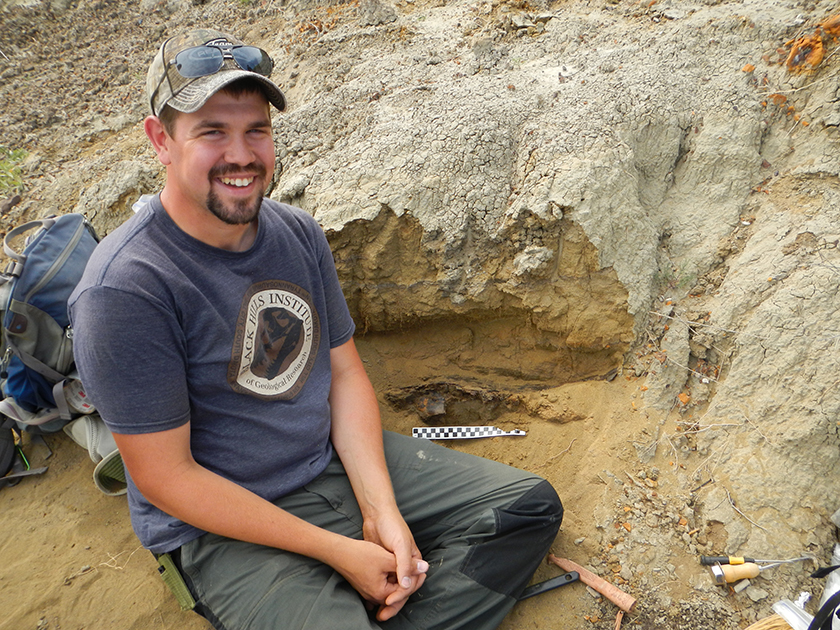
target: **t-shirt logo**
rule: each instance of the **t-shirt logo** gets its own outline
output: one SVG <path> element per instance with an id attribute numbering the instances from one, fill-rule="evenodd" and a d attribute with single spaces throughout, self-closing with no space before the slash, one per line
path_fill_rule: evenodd
<path id="1" fill-rule="evenodd" d="M 309 294 L 300 287 L 284 281 L 266 281 L 253 285 L 245 295 L 240 310 L 228 373 L 228 381 L 235 391 L 270 399 L 290 399 L 296 396 L 305 383 L 314 363 L 320 341 L 320 323 Z"/>

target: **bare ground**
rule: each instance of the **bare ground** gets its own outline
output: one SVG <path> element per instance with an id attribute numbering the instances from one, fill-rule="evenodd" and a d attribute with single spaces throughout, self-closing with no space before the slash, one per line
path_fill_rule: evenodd
<path id="1" fill-rule="evenodd" d="M 649 365 L 659 359 L 655 348 L 640 347 L 623 365 L 607 352 L 577 366 L 580 379 L 566 366 L 556 379 L 519 378 L 530 364 L 539 373 L 547 357 L 530 322 L 490 312 L 484 320 L 456 319 L 362 335 L 358 344 L 380 397 L 385 427 L 405 434 L 425 422 L 418 411 L 420 395 L 434 395 L 446 401 L 448 423 L 485 424 L 526 430 L 528 436 L 454 442 L 450 446 L 537 472 L 553 482 L 566 505 L 566 520 L 551 551 L 588 567 L 638 598 L 638 609 L 623 620 L 626 628 L 742 628 L 767 615 L 771 603 L 807 588 L 819 592 L 806 578 L 809 566 L 789 565 L 756 580 L 749 594 L 714 587 L 697 560 L 698 554 L 728 552 L 725 530 L 696 516 L 697 501 L 726 481 L 725 469 L 712 478 L 707 474 L 709 454 L 697 452 L 697 437 L 692 431 L 708 400 L 662 410 L 646 405 L 646 373 L 629 368 L 634 361 Z M 116 177 L 115 160 L 149 152 L 137 123 L 146 112 L 138 99 L 146 64 L 165 29 L 207 19 L 248 37 L 285 29 L 291 46 L 306 47 L 307 37 L 345 18 L 355 5 L 303 6 L 293 19 L 270 3 L 106 2 L 30 3 L 34 7 L 0 6 L 0 81 L 2 144 L 31 150 L 22 202 L 2 217 L 4 230 L 49 207 L 72 209 L 84 188 L 105 177 Z M 24 445 L 34 464 L 47 463 L 49 472 L 0 491 L 0 520 L 7 535 L 0 544 L 0 628 L 13 630 L 207 628 L 201 619 L 181 612 L 157 576 L 152 556 L 141 549 L 129 526 L 125 499 L 102 496 L 90 480 L 93 466 L 86 454 L 61 434 L 45 438 L 54 454 L 47 460 L 42 445 Z M 578 583 L 518 604 L 502 626 L 503 630 L 570 628 L 614 629 L 617 609 Z M 783 180 L 755 205 L 759 219 L 766 200 L 782 200 L 797 186 Z M 640 30 L 664 16 L 629 2 L 620 6 L 638 17 Z M 103 233 L 125 218 L 126 214 L 103 214 L 96 218 Z M 829 540 L 816 534 L 809 551 L 823 552 Z M 548 579 L 560 571 L 546 564 L 534 579 Z M 654 340 L 663 338 L 663 321 L 650 328 Z M 152 190 L 161 180 L 153 172 L 144 181 Z M 715 288 L 714 269 L 700 280 Z M 413 11 L 422 3 L 405 2 L 400 10 Z M 733 234 L 732 252 L 744 248 Z M 293 81 L 298 72 L 287 71 L 283 79 Z M 124 207 L 131 199 L 120 199 L 112 207 Z M 611 371 L 599 368 L 611 362 L 617 366 Z M 733 502 L 725 493 L 719 502 Z"/>

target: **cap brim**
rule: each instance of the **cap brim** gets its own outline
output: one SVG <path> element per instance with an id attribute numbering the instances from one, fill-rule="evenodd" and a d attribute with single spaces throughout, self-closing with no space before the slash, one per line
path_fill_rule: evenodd
<path id="1" fill-rule="evenodd" d="M 278 86 L 265 76 L 253 72 L 241 70 L 229 70 L 198 78 L 181 89 L 177 95 L 165 103 L 171 107 L 183 113 L 192 113 L 201 108 L 214 94 L 227 85 L 242 78 L 251 78 L 260 82 L 265 88 L 265 93 L 270 103 L 280 111 L 284 111 L 286 107 L 286 100 Z"/>

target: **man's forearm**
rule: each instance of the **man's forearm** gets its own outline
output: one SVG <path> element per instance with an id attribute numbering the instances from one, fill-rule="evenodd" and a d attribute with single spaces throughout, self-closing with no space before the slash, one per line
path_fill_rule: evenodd
<path id="1" fill-rule="evenodd" d="M 343 575 L 364 598 L 384 606 L 399 588 L 388 578 L 397 571 L 396 558 L 377 543 L 346 537 L 315 526 L 285 511 L 238 485 L 197 464 L 189 453 L 189 424 L 171 431 L 133 436 L 115 435 L 123 458 L 138 488 L 150 502 L 175 517 L 200 529 L 234 539 L 277 548 L 313 558 L 330 566 Z"/>
<path id="2" fill-rule="evenodd" d="M 332 379 L 330 402 L 332 413 L 331 439 L 346 471 L 364 519 L 364 540 L 374 543 L 390 553 L 396 563 L 395 577 L 399 588 L 386 599 L 377 612 L 377 619 L 384 621 L 396 615 L 406 603 L 409 596 L 423 585 L 428 568 L 397 506 L 385 458 L 380 417 L 376 397 L 354 345 L 351 341 L 331 351 Z"/>
<path id="3" fill-rule="evenodd" d="M 331 352 L 333 368 L 330 402 L 332 413 L 331 439 L 348 475 L 363 514 L 366 518 L 377 512 L 396 509 L 392 488 L 386 465 L 382 440 L 382 429 L 377 398 L 352 341 Z"/>
<path id="4" fill-rule="evenodd" d="M 332 559 L 324 557 L 329 549 L 334 549 L 343 537 L 314 526 L 284 511 L 246 489 L 200 466 L 182 449 L 173 449 L 171 445 L 179 439 L 175 435 L 161 441 L 153 434 L 132 436 L 116 435 L 116 439 L 133 479 L 146 498 L 161 510 L 199 529 L 232 538 L 283 549 L 318 559 L 329 564 Z M 173 431 L 189 436 L 189 424 Z"/>

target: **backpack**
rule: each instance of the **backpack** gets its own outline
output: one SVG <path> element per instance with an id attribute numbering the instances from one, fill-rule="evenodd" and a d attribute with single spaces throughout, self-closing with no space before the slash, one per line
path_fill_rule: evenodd
<path id="1" fill-rule="evenodd" d="M 44 472 L 46 468 L 31 469 L 14 439 L 14 430 L 31 432 L 36 439 L 44 440 L 40 434 L 63 430 L 74 442 L 87 449 L 95 467 L 93 477 L 97 486 L 103 493 L 114 496 L 126 493 L 125 471 L 114 438 L 88 401 L 75 368 L 72 350 L 72 334 L 67 307 L 68 299 L 80 280 L 89 259 L 98 242 L 97 234 L 82 214 L 72 213 L 29 222 L 14 229 L 3 239 L 4 251 L 12 260 L 0 277 L 0 347 L 2 354 L 0 382 L 3 397 L 0 401 L 0 487 L 16 484 L 20 477 Z M 11 240 L 34 230 L 38 230 L 28 237 L 22 254 L 11 246 Z"/>
<path id="2" fill-rule="evenodd" d="M 18 429 L 39 433 L 48 433 L 60 430 L 76 416 L 93 411 L 93 407 L 84 401 L 84 393 L 75 370 L 72 351 L 72 335 L 67 308 L 69 296 L 78 283 L 90 256 L 99 241 L 94 230 L 82 214 L 73 213 L 29 222 L 11 230 L 3 240 L 5 254 L 12 260 L 0 277 L 0 295 L 2 370 L 0 374 L 3 399 L 0 403 L 0 414 L 9 419 L 3 426 L 16 425 Z M 11 246 L 12 239 L 37 229 L 27 240 L 22 254 Z"/>

